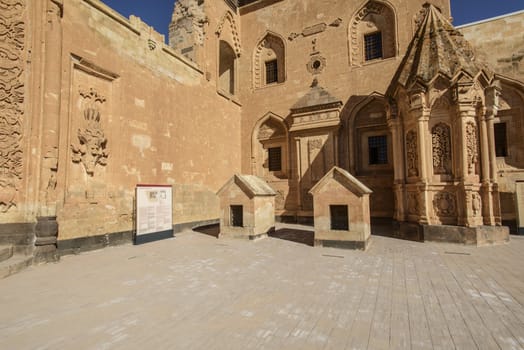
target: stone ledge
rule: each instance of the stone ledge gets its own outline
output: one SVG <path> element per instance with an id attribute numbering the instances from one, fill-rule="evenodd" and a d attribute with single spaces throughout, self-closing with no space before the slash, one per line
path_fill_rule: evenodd
<path id="1" fill-rule="evenodd" d="M 509 232 L 509 228 L 504 226 L 490 226 L 468 227 L 445 225 L 421 225 L 413 223 L 407 223 L 403 222 L 399 223 L 394 233 L 394 237 L 398 238 L 425 242 L 423 241 L 450 243 L 481 246 L 488 245 L 508 243 L 510 239 Z"/>
<path id="2" fill-rule="evenodd" d="M 331 240 L 323 240 L 315 239 L 314 244 L 315 247 L 338 248 L 338 249 L 361 250 L 366 251 L 371 244 L 371 236 L 365 241 L 353 241 Z"/>
<path id="3" fill-rule="evenodd" d="M 110 246 L 114 246 L 123 244 L 132 243 L 133 241 L 134 231 L 125 231 L 123 232 L 110 233 L 103 235 L 76 238 L 65 240 L 58 240 L 57 244 L 58 250 L 58 254 L 61 256 L 73 254 L 104 248 Z"/>

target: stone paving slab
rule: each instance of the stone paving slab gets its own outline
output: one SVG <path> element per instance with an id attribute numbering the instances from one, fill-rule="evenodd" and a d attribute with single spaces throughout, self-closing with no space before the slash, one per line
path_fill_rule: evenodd
<path id="1" fill-rule="evenodd" d="M 195 232 L 184 232 L 173 239 L 137 246 L 127 245 L 63 258 L 60 263 L 37 266 L 0 281 L 0 349 L 455 349 L 524 349 L 524 237 L 512 237 L 511 244 L 480 248 L 446 244 L 408 242 L 374 235 L 372 247 L 366 252 L 313 247 L 275 238 L 253 242 L 221 239 Z"/>

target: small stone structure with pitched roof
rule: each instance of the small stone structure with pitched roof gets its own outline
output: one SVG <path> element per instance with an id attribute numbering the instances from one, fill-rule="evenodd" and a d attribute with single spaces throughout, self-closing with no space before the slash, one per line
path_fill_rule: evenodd
<path id="1" fill-rule="evenodd" d="M 314 208 L 315 245 L 357 249 L 365 249 L 369 246 L 371 233 L 370 222 L 369 195 L 373 192 L 345 170 L 335 166 L 309 191 L 313 196 Z"/>
<path id="2" fill-rule="evenodd" d="M 236 174 L 217 192 L 220 202 L 220 233 L 219 237 L 244 238 L 252 240 L 266 237 L 268 232 L 273 231 L 275 226 L 275 192 L 267 183 L 257 176 Z"/>

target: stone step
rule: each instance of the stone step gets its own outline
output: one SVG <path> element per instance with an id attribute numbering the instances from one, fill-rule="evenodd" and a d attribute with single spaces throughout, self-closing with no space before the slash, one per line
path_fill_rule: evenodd
<path id="1" fill-rule="evenodd" d="M 28 267 L 32 264 L 33 258 L 32 256 L 20 255 L 13 255 L 12 257 L 4 261 L 0 262 L 0 279 L 2 279 L 19 272 L 24 269 Z"/>
<path id="2" fill-rule="evenodd" d="M 13 255 L 13 247 L 11 246 L 0 246 L 0 262 L 2 262 L 12 257 Z"/>

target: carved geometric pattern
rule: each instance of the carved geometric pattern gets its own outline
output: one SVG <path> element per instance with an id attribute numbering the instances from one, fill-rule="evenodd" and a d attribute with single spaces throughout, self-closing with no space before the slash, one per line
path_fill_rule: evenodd
<path id="1" fill-rule="evenodd" d="M 382 41 L 384 49 L 384 58 L 395 56 L 395 25 L 393 24 L 395 21 L 395 16 L 391 9 L 382 3 L 375 1 L 369 1 L 355 16 L 351 21 L 350 32 L 350 45 L 351 49 L 350 56 L 352 65 L 356 66 L 360 65 L 364 55 L 361 53 L 363 45 L 360 45 L 362 33 L 359 33 L 359 25 L 369 14 L 372 19 L 374 16 L 381 17 L 385 17 L 384 22 L 392 24 L 382 30 Z"/>
<path id="2" fill-rule="evenodd" d="M 417 133 L 412 130 L 407 133 L 406 138 L 406 143 L 407 163 L 408 177 L 414 177 L 418 176 L 418 144 Z"/>
<path id="3" fill-rule="evenodd" d="M 432 128 L 432 135 L 433 157 L 433 166 L 435 174 L 451 174 L 451 150 L 450 127 L 443 123 L 439 123 Z"/>
<path id="4" fill-rule="evenodd" d="M 474 122 L 469 121 L 466 125 L 466 138 L 467 152 L 468 174 L 475 174 L 476 165 L 478 162 L 478 145 L 477 128 Z"/>
<path id="5" fill-rule="evenodd" d="M 239 32 L 237 24 L 231 12 L 227 11 L 224 15 L 220 21 L 215 34 L 220 37 L 226 21 L 228 21 L 230 26 L 233 38 L 233 43 L 234 51 L 239 58 L 241 54 L 241 45 Z"/>
<path id="6" fill-rule="evenodd" d="M 22 176 L 22 155 L 23 117 L 24 111 L 23 107 L 24 99 L 24 54 L 25 24 L 23 20 L 23 15 L 25 8 L 25 0 L 0 0 L 0 108 L 1 112 L 0 117 L 0 212 L 6 212 L 12 207 L 16 205 L 16 198 Z"/>
<path id="7" fill-rule="evenodd" d="M 456 197 L 453 193 L 447 192 L 440 192 L 435 195 L 433 201 L 433 205 L 436 215 L 440 217 L 448 217 L 456 215 Z"/>
<path id="8" fill-rule="evenodd" d="M 84 118 L 83 127 L 78 129 L 77 135 L 79 143 L 71 145 L 73 153 L 73 162 L 78 163 L 82 162 L 88 175 L 93 176 L 96 165 L 106 166 L 109 154 L 107 150 L 107 141 L 100 123 L 100 106 L 107 100 L 92 88 L 86 91 L 80 91 L 80 95 L 83 99 L 83 110 Z"/>

